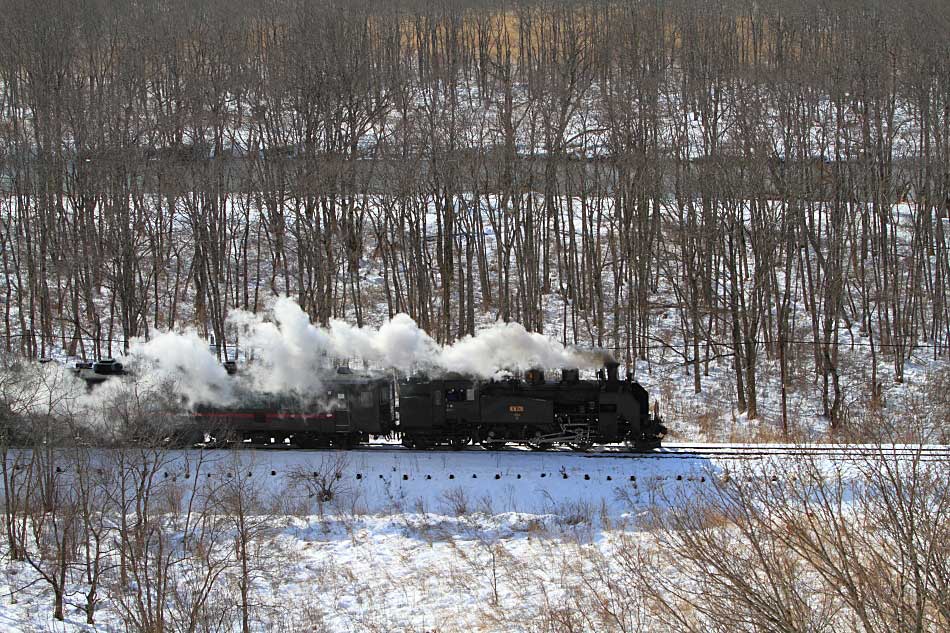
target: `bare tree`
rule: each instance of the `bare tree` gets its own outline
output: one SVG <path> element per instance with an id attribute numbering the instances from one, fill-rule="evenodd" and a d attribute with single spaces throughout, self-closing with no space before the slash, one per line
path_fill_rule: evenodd
<path id="1" fill-rule="evenodd" d="M 238 476 L 228 479 L 216 493 L 216 510 L 224 514 L 233 539 L 235 578 L 237 587 L 242 633 L 248 633 L 255 629 L 252 624 L 265 606 L 259 594 L 258 585 L 267 578 L 279 573 L 282 559 L 275 538 L 277 534 L 275 514 L 268 504 L 276 502 L 266 500 L 258 484 L 250 478 Z M 244 464 L 237 454 L 228 469 L 238 473 Z"/>
<path id="2" fill-rule="evenodd" d="M 657 509 L 651 527 L 657 535 L 656 548 L 632 547 L 621 552 L 622 568 L 635 571 L 660 618 L 669 625 L 689 631 L 721 626 L 722 630 L 836 630 L 843 625 L 865 631 L 885 631 L 904 624 L 921 631 L 937 631 L 946 626 L 944 540 L 949 490 L 938 463 L 881 449 L 859 457 L 851 475 L 813 458 L 804 458 L 779 480 L 757 469 L 742 469 L 714 481 L 704 494 L 690 500 L 676 500 L 671 509 Z M 676 573 L 669 574 L 674 559 Z"/>

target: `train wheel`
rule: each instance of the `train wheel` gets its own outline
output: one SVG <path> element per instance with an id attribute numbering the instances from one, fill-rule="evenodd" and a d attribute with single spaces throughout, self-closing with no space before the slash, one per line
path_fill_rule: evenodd
<path id="1" fill-rule="evenodd" d="M 545 451 L 551 449 L 553 445 L 551 442 L 547 442 L 529 441 L 527 444 L 531 450 L 540 451 Z"/>
<path id="2" fill-rule="evenodd" d="M 552 444 L 542 440 L 542 433 L 540 430 L 536 430 L 532 436 L 527 439 L 527 446 L 532 450 L 546 450 L 551 448 Z"/>
<path id="3" fill-rule="evenodd" d="M 254 446 L 261 446 L 270 444 L 270 439 L 269 435 L 261 433 L 254 433 L 250 435 L 250 444 Z"/>
<path id="4" fill-rule="evenodd" d="M 454 436 L 449 439 L 449 443 L 450 447 L 454 450 L 461 450 L 465 447 L 471 442 L 471 438 L 467 436 Z"/>
<path id="5" fill-rule="evenodd" d="M 196 430 L 182 430 L 174 433 L 167 438 L 167 445 L 171 448 L 183 448 L 206 447 L 206 445 L 204 433 Z"/>
<path id="6" fill-rule="evenodd" d="M 240 447 L 242 444 L 242 439 L 240 436 L 236 437 L 233 433 L 223 432 L 210 432 L 204 434 L 199 444 L 193 446 L 211 449 Z"/>
<path id="7" fill-rule="evenodd" d="M 294 441 L 299 448 L 312 449 L 320 448 L 321 443 L 318 437 L 313 434 L 307 433 L 305 434 L 299 434 L 294 436 Z"/>
<path id="8" fill-rule="evenodd" d="M 341 435 L 343 436 L 334 437 L 332 443 L 332 447 L 342 450 L 348 450 L 352 448 L 352 438 L 347 435 Z"/>

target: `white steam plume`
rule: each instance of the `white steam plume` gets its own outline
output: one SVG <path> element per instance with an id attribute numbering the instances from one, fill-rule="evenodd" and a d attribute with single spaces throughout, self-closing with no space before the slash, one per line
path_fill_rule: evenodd
<path id="1" fill-rule="evenodd" d="M 189 406 L 198 403 L 226 403 L 234 397 L 233 386 L 225 369 L 210 350 L 208 343 L 193 330 L 188 330 L 182 333 L 164 331 L 149 340 L 137 339 L 132 342 L 129 354 L 121 358 L 135 373 L 137 379 L 149 388 L 160 389 L 164 385 L 173 385 L 177 393 Z"/>
<path id="2" fill-rule="evenodd" d="M 0 405 L 17 421 L 16 432 L 26 435 L 30 432 L 63 436 L 78 428 L 108 431 L 116 429 L 123 422 L 114 415 L 120 409 L 126 409 L 151 418 L 172 414 L 180 405 L 180 381 L 159 383 L 162 373 L 152 368 L 141 373 L 141 379 L 123 379 L 105 380 L 91 390 L 72 368 L 56 363 L 14 362 L 0 368 Z"/>
<path id="3" fill-rule="evenodd" d="M 229 317 L 229 322 L 239 327 L 242 348 L 254 350 L 255 363 L 249 363 L 256 387 L 271 391 L 289 390 L 303 393 L 313 389 L 322 374 L 327 371 L 332 359 L 358 359 L 380 368 L 396 369 L 406 373 L 419 369 L 435 372 L 453 371 L 483 377 L 491 377 L 508 370 L 524 370 L 534 367 L 550 368 L 561 367 L 593 368 L 602 364 L 607 356 L 604 352 L 582 350 L 566 346 L 546 335 L 530 332 L 518 323 L 497 323 L 450 345 L 441 346 L 408 315 L 400 313 L 379 327 L 357 327 L 340 320 L 332 320 L 327 329 L 312 324 L 308 316 L 292 298 L 281 296 L 272 301 L 264 315 L 235 310 Z"/>
<path id="4" fill-rule="evenodd" d="M 357 327 L 336 319 L 325 328 L 316 325 L 292 298 L 284 296 L 273 298 L 262 315 L 234 309 L 227 322 L 238 331 L 240 347 L 252 355 L 242 366 L 238 377 L 229 376 L 207 344 L 194 330 L 160 333 L 149 340 L 134 340 L 128 353 L 119 359 L 131 370 L 136 388 L 159 392 L 173 390 L 175 399 L 187 406 L 206 404 L 226 405 L 241 400 L 245 390 L 291 394 L 316 401 L 323 400 L 322 383 L 333 370 L 334 359 L 358 359 L 380 369 L 394 369 L 407 373 L 421 369 L 435 375 L 450 371 L 487 378 L 506 371 L 558 367 L 594 368 L 602 364 L 607 354 L 564 346 L 549 336 L 530 332 L 517 323 L 497 323 L 450 345 L 441 346 L 405 314 L 398 314 L 379 327 Z M 56 371 L 52 364 L 35 375 L 41 385 L 28 409 L 45 408 L 49 402 L 69 402 L 89 412 L 110 399 L 121 398 L 130 381 L 107 381 L 86 395 L 83 382 L 68 372 Z"/>
<path id="5" fill-rule="evenodd" d="M 440 366 L 438 360 L 443 349 L 407 314 L 399 313 L 377 329 L 369 327 L 359 328 L 339 320 L 335 320 L 330 323 L 329 336 L 335 355 L 342 357 L 354 357 L 382 367 L 408 372 L 416 368 L 431 368 Z"/>
<path id="6" fill-rule="evenodd" d="M 471 336 L 467 336 L 442 349 L 438 361 L 439 365 L 448 370 L 485 377 L 490 377 L 504 370 L 524 370 L 536 367 L 545 368 L 565 367 L 588 368 L 595 367 L 603 363 L 604 355 L 567 347 L 550 337 L 540 333 L 529 332 L 519 323 L 497 323 Z"/>
<path id="7" fill-rule="evenodd" d="M 242 346 L 255 349 L 255 358 L 264 359 L 262 364 L 272 369 L 272 388 L 298 388 L 307 375 L 320 374 L 319 369 L 328 365 L 330 359 L 358 359 L 381 368 L 396 369 L 407 373 L 418 368 L 433 372 L 453 371 L 484 377 L 491 377 L 507 370 L 523 370 L 535 367 L 551 368 L 562 367 L 592 368 L 601 365 L 607 357 L 607 353 L 567 347 L 547 335 L 529 332 L 518 323 L 497 323 L 450 345 L 441 346 L 408 315 L 400 313 L 379 327 L 357 327 L 340 320 L 332 320 L 328 328 L 315 327 L 296 302 L 285 296 L 275 298 L 265 316 L 239 311 L 229 317 L 230 322 L 240 326 Z"/>
<path id="8" fill-rule="evenodd" d="M 310 323 L 309 317 L 294 300 L 283 295 L 273 300 L 264 316 L 241 310 L 233 310 L 228 317 L 228 322 L 237 328 L 240 334 L 240 345 L 254 352 L 253 362 L 248 363 L 242 373 L 254 390 L 272 392 L 292 392 L 304 396 L 317 396 L 321 389 L 321 380 L 329 371 L 329 355 L 333 353 L 332 344 L 327 331 Z"/>

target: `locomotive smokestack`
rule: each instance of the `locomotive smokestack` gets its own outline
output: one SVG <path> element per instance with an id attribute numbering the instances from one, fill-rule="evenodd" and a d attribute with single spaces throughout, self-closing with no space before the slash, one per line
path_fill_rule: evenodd
<path id="1" fill-rule="evenodd" d="M 528 370 L 525 374 L 525 378 L 527 383 L 533 385 L 540 385 L 544 384 L 544 374 L 543 370 L 536 368 Z"/>

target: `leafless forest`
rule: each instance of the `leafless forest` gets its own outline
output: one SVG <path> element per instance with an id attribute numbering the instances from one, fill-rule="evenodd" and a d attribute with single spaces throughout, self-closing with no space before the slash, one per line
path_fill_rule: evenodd
<path id="1" fill-rule="evenodd" d="M 43 358 L 56 350 L 83 357 L 107 355 L 156 329 L 192 326 L 226 344 L 229 308 L 259 309 L 273 293 L 289 293 L 320 323 L 339 316 L 360 324 L 405 311 L 442 342 L 470 333 L 484 320 L 511 319 L 570 343 L 609 347 L 630 366 L 663 350 L 678 358 L 700 392 L 710 362 L 730 362 L 738 408 L 755 419 L 764 363 L 778 370 L 783 388 L 796 372 L 817 383 L 832 426 L 841 414 L 840 353 L 861 347 L 870 358 L 869 398 L 880 392 L 879 367 L 899 383 L 910 355 L 941 362 L 950 352 L 948 216 L 950 182 L 950 7 L 941 0 L 899 2 L 736 0 L 437 2 L 223 1 L 0 0 L 0 254 L 7 283 L 0 294 L 5 352 Z"/>

